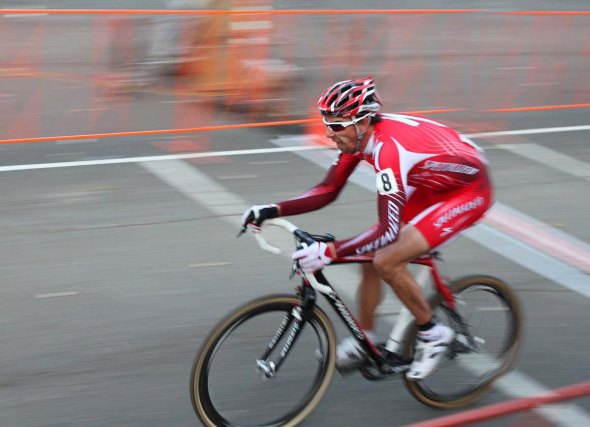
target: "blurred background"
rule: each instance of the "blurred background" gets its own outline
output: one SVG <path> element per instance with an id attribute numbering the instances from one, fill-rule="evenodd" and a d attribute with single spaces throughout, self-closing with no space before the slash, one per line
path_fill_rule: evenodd
<path id="1" fill-rule="evenodd" d="M 509 14 L 513 3 L 524 9 L 526 2 L 479 2 L 477 8 L 496 7 L 478 13 L 456 12 L 351 14 L 339 11 L 345 4 L 325 2 L 221 1 L 173 0 L 133 2 L 128 6 L 190 11 L 206 10 L 229 11 L 247 7 L 280 11 L 289 8 L 333 9 L 333 14 L 308 14 L 98 15 L 12 15 L 3 18 L 0 57 L 4 85 L 9 84 L 14 97 L 3 100 L 3 116 L 9 126 L 3 126 L 0 137 L 4 139 L 53 135 L 80 134 L 205 126 L 229 120 L 230 112 L 242 112 L 239 120 L 262 121 L 272 118 L 305 119 L 312 113 L 317 95 L 334 80 L 365 74 L 373 74 L 390 109 L 398 111 L 462 110 L 455 118 L 472 122 L 479 111 L 548 105 L 583 104 L 590 96 L 585 77 L 588 73 L 588 15 L 533 15 Z M 371 7 L 388 9 L 409 7 L 405 2 L 372 2 Z M 472 7 L 471 2 L 444 2 L 445 9 Z M 98 2 L 76 2 L 76 7 L 96 8 Z M 68 7 L 68 2 L 57 1 L 47 7 Z M 579 2 L 560 2 L 560 9 L 568 5 L 574 9 Z M 434 1 L 421 7 L 441 7 Z M 544 2 L 534 2 L 535 11 Z M 99 2 L 102 9 L 113 6 Z"/>
<path id="2" fill-rule="evenodd" d="M 259 253 L 252 238 L 234 239 L 242 211 L 252 204 L 268 203 L 296 196 L 320 180 L 334 155 L 332 150 L 296 151 L 300 146 L 324 143 L 314 106 L 319 95 L 336 80 L 374 75 L 386 112 L 415 112 L 435 118 L 469 135 L 487 151 L 496 183 L 498 203 L 486 220 L 446 250 L 444 268 L 450 276 L 481 272 L 502 277 L 518 291 L 526 310 L 526 339 L 517 366 L 478 406 L 543 392 L 590 378 L 584 329 L 589 326 L 590 232 L 587 225 L 590 148 L 590 5 L 585 0 L 377 1 L 168 0 L 75 0 L 34 1 L 0 0 L 0 278 L 0 426 L 124 426 L 199 425 L 189 402 L 188 383 L 192 359 L 211 327 L 228 311 L 247 300 L 271 292 L 288 292 L 296 283 L 288 283 L 289 261 Z M 336 378 L 326 398 L 304 425 L 403 425 L 444 415 L 414 402 L 400 382 L 369 383 L 359 377 Z M 295 219 L 303 229 L 345 237 L 361 231 L 375 222 L 373 182 L 360 176 L 330 208 Z M 506 425 L 590 425 L 589 397 L 495 421 Z M 331 277 L 352 305 L 358 276 L 353 267 L 337 267 Z M 399 305 L 389 293 L 381 308 L 383 334 L 387 333 Z M 84 13 L 50 13 L 50 9 L 90 9 Z M 259 14 L 238 13 L 245 10 L 268 12 Z"/>

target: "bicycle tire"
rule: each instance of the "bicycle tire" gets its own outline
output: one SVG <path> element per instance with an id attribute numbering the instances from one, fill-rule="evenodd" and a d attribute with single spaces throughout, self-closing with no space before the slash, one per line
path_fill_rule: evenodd
<path id="1" fill-rule="evenodd" d="M 271 295 L 250 302 L 238 308 L 223 319 L 212 331 L 204 342 L 195 359 L 191 374 L 190 391 L 192 404 L 197 416 L 205 426 L 212 427 L 242 425 L 227 418 L 219 409 L 213 401 L 210 394 L 209 383 L 210 367 L 224 340 L 240 327 L 244 323 L 261 315 L 274 312 L 283 313 L 289 313 L 301 301 L 294 295 Z M 332 323 L 324 311 L 315 305 L 305 325 L 312 326 L 316 337 L 323 343 L 320 347 L 324 350 L 318 361 L 318 369 L 313 382 L 304 399 L 297 403 L 291 411 L 280 418 L 254 425 L 265 426 L 295 426 L 308 416 L 317 406 L 328 389 L 333 377 L 335 366 L 336 335 Z M 282 368 L 290 362 L 289 356 L 297 356 L 291 351 Z M 276 376 L 280 381 L 281 369 Z M 269 335 L 266 342 L 270 341 L 273 335 Z M 235 389 L 239 388 L 241 384 L 235 384 Z M 265 348 L 260 348 L 261 354 Z M 292 350 L 297 346 L 293 345 Z"/>
<path id="2" fill-rule="evenodd" d="M 439 393 L 432 390 L 427 384 L 432 377 L 436 377 L 440 371 L 436 372 L 431 376 L 419 381 L 414 381 L 404 378 L 406 386 L 412 396 L 425 405 L 440 409 L 452 409 L 466 406 L 480 399 L 490 388 L 493 382 L 508 371 L 512 366 L 518 352 L 520 339 L 522 332 L 522 314 L 520 305 L 513 290 L 504 282 L 497 278 L 485 275 L 472 275 L 453 281 L 449 286 L 449 290 L 457 297 L 471 290 L 472 292 L 483 289 L 491 294 L 495 294 L 506 307 L 508 321 L 510 325 L 507 329 L 507 336 L 503 338 L 503 342 L 500 349 L 497 360 L 499 364 L 494 370 L 481 375 L 481 380 L 464 391 L 453 393 L 449 392 Z M 408 358 L 412 357 L 417 330 L 415 326 L 409 334 L 404 349 L 404 355 Z M 440 307 L 443 300 L 443 296 L 439 294 L 429 302 L 434 309 Z M 472 319 L 466 319 L 468 324 Z"/>

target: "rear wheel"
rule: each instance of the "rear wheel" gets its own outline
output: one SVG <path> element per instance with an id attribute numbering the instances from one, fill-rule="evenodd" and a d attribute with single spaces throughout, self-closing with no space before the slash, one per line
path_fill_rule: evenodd
<path id="1" fill-rule="evenodd" d="M 463 325 L 445 305 L 443 298 L 440 294 L 432 301 L 433 313 L 437 322 L 443 323 L 453 328 L 458 335 L 436 373 L 418 382 L 405 379 L 407 388 L 416 399 L 429 406 L 445 409 L 461 407 L 476 401 L 488 390 L 494 380 L 505 373 L 511 368 L 518 350 L 522 326 L 521 311 L 516 296 L 507 284 L 494 277 L 482 275 L 476 275 L 460 279 L 450 284 L 449 289 L 454 295 L 458 313 L 463 321 Z M 413 357 L 416 330 L 414 329 L 406 343 L 405 356 L 409 358 Z"/>
<path id="2" fill-rule="evenodd" d="M 233 312 L 217 325 L 205 341 L 197 356 L 193 366 L 190 388 L 193 406 L 198 417 L 207 426 L 295 426 L 313 411 L 329 387 L 334 372 L 336 339 L 332 324 L 323 310 L 316 306 L 311 311 L 288 355 L 274 376 L 265 376 L 257 367 L 259 361 L 276 335 L 280 325 L 300 302 L 297 297 L 290 295 L 276 295 L 262 298 L 251 302 Z M 280 357 L 284 342 L 288 341 L 292 322 L 287 327 L 287 332 L 266 360 L 276 362 Z"/>

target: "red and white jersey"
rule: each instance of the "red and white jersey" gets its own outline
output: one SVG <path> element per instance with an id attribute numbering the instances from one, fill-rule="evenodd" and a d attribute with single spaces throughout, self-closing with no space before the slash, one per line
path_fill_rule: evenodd
<path id="1" fill-rule="evenodd" d="M 448 127 L 430 119 L 410 115 L 382 114 L 382 121 L 373 125 L 373 133 L 363 152 L 351 154 L 340 153 L 323 181 L 299 197 L 278 203 L 282 216 L 294 215 L 319 209 L 336 199 L 349 177 L 362 159 L 372 164 L 376 173 L 376 185 L 378 196 L 378 222 L 366 231 L 353 238 L 335 242 L 338 256 L 367 253 L 392 243 L 398 237 L 403 209 L 409 196 L 418 188 L 437 194 L 452 192 L 473 183 L 486 169 L 486 161 L 481 150 L 469 140 Z"/>

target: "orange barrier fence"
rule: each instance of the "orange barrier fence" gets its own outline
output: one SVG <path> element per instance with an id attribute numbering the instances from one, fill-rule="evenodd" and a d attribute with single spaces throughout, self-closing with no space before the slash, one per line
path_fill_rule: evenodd
<path id="1" fill-rule="evenodd" d="M 33 15 L 46 14 L 75 15 L 210 15 L 214 14 L 221 15 L 317 15 L 334 15 L 345 14 L 349 15 L 386 14 L 434 14 L 471 13 L 482 13 L 512 15 L 550 15 L 554 16 L 575 15 L 590 15 L 590 11 L 490 11 L 479 9 L 372 9 L 368 10 L 360 9 L 310 9 L 288 10 L 260 10 L 246 9 L 224 10 L 172 10 L 150 9 L 118 9 L 114 10 L 96 9 L 2 9 L 3 14 Z"/>
<path id="2" fill-rule="evenodd" d="M 179 134 L 199 132 L 256 128 L 279 126 L 308 125 L 319 123 L 323 128 L 323 124 L 314 118 L 306 119 L 282 121 L 247 123 L 240 124 L 211 126 L 177 129 L 164 129 L 140 131 L 120 132 L 97 134 L 71 135 L 66 135 L 46 137 L 12 139 L 0 140 L 0 144 L 8 144 L 29 143 L 88 139 L 113 138 L 120 137 L 143 136 Z M 405 114 L 438 114 L 448 112 L 455 112 L 458 110 L 427 110 L 421 111 L 399 112 Z"/>
<path id="3" fill-rule="evenodd" d="M 304 119 L 300 120 L 282 121 L 226 125 L 212 126 L 178 129 L 169 129 L 122 132 L 99 134 L 69 135 L 46 137 L 28 138 L 4 140 L 0 140 L 0 144 L 34 143 L 37 142 L 63 141 L 96 138 L 108 138 L 123 137 L 157 135 L 164 135 L 212 131 L 254 128 L 261 127 L 297 125 L 308 124 L 316 121 L 312 119 Z"/>
<path id="4" fill-rule="evenodd" d="M 245 9 L 223 10 L 181 10 L 121 9 L 114 10 L 92 9 L 3 9 L 2 14 L 33 15 L 46 14 L 69 15 L 336 15 L 345 14 L 349 15 L 386 14 L 428 14 L 437 13 L 441 14 L 458 13 L 473 13 L 482 11 L 475 9 L 415 9 L 403 10 L 381 9 L 364 10 L 354 9 L 345 9 L 341 10 L 329 9 L 283 10 L 261 10 Z M 575 13 L 585 13 L 583 12 L 572 12 Z"/>
<path id="5" fill-rule="evenodd" d="M 512 400 L 500 403 L 458 413 L 453 415 L 445 416 L 418 423 L 405 426 L 407 427 L 450 427 L 459 426 L 477 423 L 479 426 L 483 422 L 490 419 L 505 416 L 513 413 L 526 411 L 563 401 L 590 395 L 590 381 L 579 383 L 555 389 L 545 394 Z M 507 426 L 514 425 L 547 425 L 538 419 L 534 420 L 532 416 L 528 423 L 521 419 L 512 424 L 507 420 L 503 425 Z"/>
<path id="6" fill-rule="evenodd" d="M 481 111 L 496 113 L 590 107 L 590 12 L 535 11 L 523 12 L 493 12 L 471 9 L 437 10 L 273 10 L 271 0 L 251 0 L 248 5 L 265 6 L 254 10 L 241 9 L 245 2 L 219 0 L 209 10 L 92 10 L 6 9 L 0 11 L 0 143 L 65 139 L 59 135 L 125 136 L 202 130 L 203 135 L 226 125 L 238 127 L 240 122 L 267 124 L 307 120 L 319 93 L 336 80 L 368 74 L 375 76 L 387 111 L 455 110 L 464 120 Z"/>

